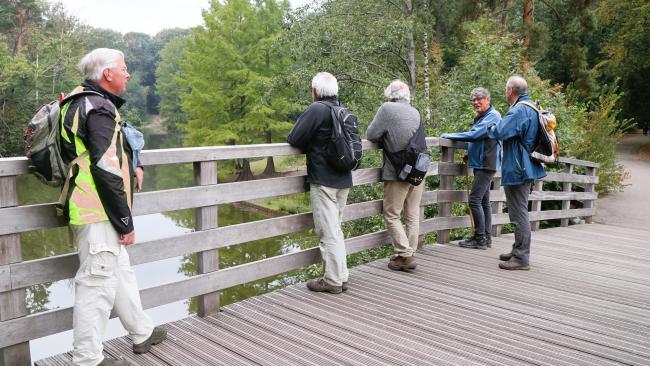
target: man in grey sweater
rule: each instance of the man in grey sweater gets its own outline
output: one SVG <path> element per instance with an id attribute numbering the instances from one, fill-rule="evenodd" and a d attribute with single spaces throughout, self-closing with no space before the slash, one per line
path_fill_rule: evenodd
<path id="1" fill-rule="evenodd" d="M 419 227 L 419 207 L 425 184 L 414 186 L 407 182 L 398 180 L 396 169 L 387 157 L 386 152 L 397 152 L 406 148 L 410 140 L 415 134 L 421 123 L 420 113 L 410 105 L 410 91 L 408 85 L 399 80 L 395 80 L 385 89 L 384 94 L 386 101 L 378 110 L 367 131 L 367 139 L 374 142 L 380 143 L 384 150 L 382 176 L 384 183 L 384 200 L 383 213 L 385 222 L 395 250 L 396 255 L 391 258 L 388 265 L 390 269 L 407 271 L 417 268 L 414 255 L 418 245 Z M 405 230 L 400 220 L 401 211 L 404 210 Z"/>

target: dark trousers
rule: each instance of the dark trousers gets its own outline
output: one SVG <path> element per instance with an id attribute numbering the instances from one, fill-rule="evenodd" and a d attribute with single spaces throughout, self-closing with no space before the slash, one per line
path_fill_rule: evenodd
<path id="1" fill-rule="evenodd" d="M 491 237 L 491 214 L 492 216 L 490 201 L 490 185 L 495 172 L 481 169 L 474 169 L 474 177 L 472 186 L 468 201 L 472 213 L 474 224 L 475 236 L 483 236 L 487 238 Z"/>
<path id="2" fill-rule="evenodd" d="M 520 185 L 508 186 L 504 186 L 505 193 L 509 218 L 511 222 L 515 225 L 515 241 L 512 248 L 512 253 L 515 258 L 525 263 L 529 262 L 531 238 L 531 228 L 529 220 L 528 202 L 531 186 L 531 182 L 529 181 Z"/>

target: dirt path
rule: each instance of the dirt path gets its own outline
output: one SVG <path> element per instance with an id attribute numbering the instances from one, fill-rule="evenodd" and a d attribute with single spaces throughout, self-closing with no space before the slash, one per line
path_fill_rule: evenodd
<path id="1" fill-rule="evenodd" d="M 627 173 L 624 182 L 626 186 L 624 190 L 598 199 L 597 204 L 597 213 L 593 221 L 600 223 L 641 229 L 650 231 L 650 136 L 645 136 L 641 134 L 631 134 L 625 136 L 619 141 L 618 150 L 618 161 L 625 166 Z"/>

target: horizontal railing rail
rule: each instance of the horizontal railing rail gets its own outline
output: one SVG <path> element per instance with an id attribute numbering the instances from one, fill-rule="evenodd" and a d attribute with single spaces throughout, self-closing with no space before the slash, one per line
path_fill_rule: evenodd
<path id="1" fill-rule="evenodd" d="M 216 205 L 301 193 L 306 191 L 304 171 L 289 176 L 219 184 L 216 180 L 216 162 L 223 160 L 300 155 L 301 151 L 286 144 L 253 145 L 167 149 L 143 151 L 142 156 L 144 166 L 194 163 L 196 182 L 195 186 L 139 193 L 134 196 L 134 216 L 195 208 L 197 214 L 197 231 L 139 243 L 127 248 L 133 265 L 141 264 L 196 253 L 200 273 L 184 279 L 141 289 L 143 307 L 150 308 L 198 296 L 205 309 L 218 309 L 218 291 L 304 267 L 320 261 L 318 248 L 311 248 L 222 269 L 205 263 L 216 260 L 219 249 L 263 239 L 299 232 L 313 228 L 311 213 L 295 214 L 221 227 L 198 223 L 216 221 Z M 28 341 L 72 328 L 72 308 L 68 307 L 27 315 L 25 293 L 31 286 L 73 278 L 79 264 L 76 253 L 72 253 L 25 261 L 21 260 L 20 233 L 59 227 L 66 225 L 55 213 L 54 203 L 18 205 L 15 177 L 29 173 L 26 158 L 2 158 L 0 162 L 0 243 L 3 249 L 0 253 L 0 353 L 15 354 L 29 352 Z M 593 204 L 598 196 L 594 188 L 597 183 L 596 163 L 562 157 L 559 162 L 566 168 L 561 172 L 549 172 L 547 177 L 536 183 L 530 198 L 533 204 L 529 219 L 538 225 L 540 221 L 559 219 L 564 227 L 570 218 L 583 217 L 589 222 L 595 211 Z M 471 227 L 469 216 L 451 216 L 451 205 L 456 202 L 467 202 L 467 191 L 454 188 L 454 178 L 473 174 L 465 165 L 454 162 L 455 149 L 465 149 L 467 144 L 431 137 L 427 139 L 428 147 L 440 147 L 442 159 L 431 164 L 427 176 L 439 176 L 439 189 L 424 192 L 421 207 L 421 234 L 437 232 L 437 242 L 448 242 L 449 230 Z M 391 243 L 386 230 L 382 230 L 346 239 L 348 254 Z M 351 204 L 345 208 L 344 222 L 370 217 L 382 214 L 382 199 Z M 504 195 L 497 173 L 491 199 L 494 207 L 493 230 L 498 236 L 501 225 L 509 223 L 508 215 L 503 212 Z M 379 167 L 370 167 L 353 172 L 354 186 L 381 182 Z M 562 201 L 562 210 L 541 210 L 541 201 Z M 560 182 L 564 191 L 544 191 L 542 182 Z M 438 216 L 424 219 L 424 206 L 438 205 Z M 379 147 L 364 140 L 364 150 L 374 150 Z M 570 208 L 570 201 L 582 201 L 582 208 Z M 586 175 L 573 172 L 576 165 L 585 170 Z M 582 186 L 582 191 L 573 191 L 573 184 Z"/>

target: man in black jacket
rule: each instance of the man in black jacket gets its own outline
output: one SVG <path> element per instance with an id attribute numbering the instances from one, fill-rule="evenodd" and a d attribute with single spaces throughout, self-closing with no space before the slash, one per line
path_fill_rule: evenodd
<path id="1" fill-rule="evenodd" d="M 132 151 L 126 143 L 121 129 L 118 109 L 125 101 L 117 95 L 124 92 L 130 76 L 121 51 L 102 48 L 92 51 L 82 58 L 78 65 L 86 81 L 75 92 L 83 91 L 87 93 L 62 106 L 63 126 L 61 131 L 62 155 L 67 163 L 75 162 L 70 184 L 70 192 L 66 200 L 66 213 L 78 251 L 80 266 L 75 277 L 75 299 L 73 317 L 73 365 L 78 366 L 126 366 L 129 362 L 104 358 L 102 343 L 104 332 L 112 309 L 116 313 L 133 340 L 133 352 L 138 353 L 149 352 L 151 345 L 162 342 L 167 335 L 163 327 L 155 327 L 151 319 L 142 309 L 136 278 L 130 266 L 126 247 L 135 243 L 135 232 L 131 213 L 133 176 L 137 176 L 135 190 L 140 190 L 143 179 L 143 170 L 132 166 Z"/>
<path id="2" fill-rule="evenodd" d="M 337 100 L 338 90 L 337 78 L 326 72 L 319 72 L 312 80 L 312 87 L 311 92 L 313 103 L 299 117 L 288 137 L 288 144 L 305 150 L 307 158 L 307 181 L 310 185 L 310 195 L 315 229 L 320 241 L 320 247 L 324 270 L 324 274 L 322 278 L 309 281 L 306 286 L 312 291 L 333 293 L 337 294 L 347 290 L 348 273 L 344 238 L 341 226 L 343 212 L 352 182 L 351 172 L 341 172 L 332 167 L 326 159 L 325 152 L 332 127 L 331 106 L 341 105 Z"/>

